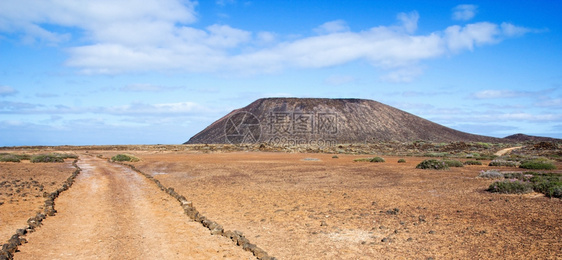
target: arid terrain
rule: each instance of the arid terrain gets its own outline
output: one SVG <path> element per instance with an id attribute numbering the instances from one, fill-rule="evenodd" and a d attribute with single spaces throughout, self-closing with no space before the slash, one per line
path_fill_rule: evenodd
<path id="1" fill-rule="evenodd" d="M 415 169 L 425 157 L 383 155 L 385 163 L 353 162 L 358 159 L 377 155 L 340 154 L 314 153 L 290 153 L 250 151 L 216 152 L 189 150 L 121 147 L 102 149 L 77 147 L 71 150 L 79 155 L 78 165 L 82 170 L 73 185 L 55 200 L 56 215 L 47 217 L 36 231 L 25 236 L 27 243 L 19 246 L 14 259 L 137 259 L 141 257 L 165 259 L 253 259 L 257 258 L 224 236 L 213 235 L 200 224 L 183 214 L 181 205 L 149 179 L 125 166 L 107 161 L 116 154 L 128 153 L 141 159 L 137 162 L 127 162 L 137 169 L 184 196 L 205 217 L 218 223 L 226 230 L 240 231 L 252 243 L 279 259 L 560 259 L 562 255 L 562 201 L 539 193 L 516 195 L 490 193 L 485 190 L 493 180 L 477 178 L 481 170 L 523 171 L 513 167 L 490 167 L 485 159 L 482 165 L 469 165 L 444 171 Z M 75 169 L 68 163 L 0 163 L 0 182 L 6 181 L 0 192 L 0 236 L 5 243 L 16 230 L 25 227 L 27 219 L 42 210 L 42 195 L 33 187 L 41 187 L 48 192 L 57 188 Z M 25 196 L 5 185 L 24 182 Z M 558 170 L 562 169 L 562 163 L 556 162 Z M 403 157 L 407 163 L 397 163 Z"/>

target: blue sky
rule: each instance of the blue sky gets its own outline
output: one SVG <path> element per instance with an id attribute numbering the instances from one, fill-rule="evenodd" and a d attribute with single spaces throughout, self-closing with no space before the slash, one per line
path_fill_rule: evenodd
<path id="1" fill-rule="evenodd" d="M 518 133 L 562 138 L 562 20 L 558 17 L 562 9 L 561 1 L 247 1 L 229 0 L 209 1 L 165 0 L 121 1 L 1 0 L 0 8 L 0 146 L 33 145 L 146 144 L 175 144 L 184 142 L 208 125 L 233 109 L 242 107 L 259 98 L 277 96 L 344 98 L 362 98 L 376 100 L 452 128 L 472 133 L 500 137 Z"/>

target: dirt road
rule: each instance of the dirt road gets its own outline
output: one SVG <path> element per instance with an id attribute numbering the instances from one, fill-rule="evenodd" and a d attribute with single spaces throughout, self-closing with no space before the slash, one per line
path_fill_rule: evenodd
<path id="1" fill-rule="evenodd" d="M 503 149 L 495 153 L 494 155 L 501 156 L 502 156 L 509 153 L 514 150 L 517 149 L 519 149 L 523 147 L 521 146 L 517 147 L 514 147 Z"/>
<path id="2" fill-rule="evenodd" d="M 83 170 L 72 187 L 56 200 L 57 215 L 46 219 L 37 231 L 27 236 L 28 243 L 19 247 L 20 252 L 15 254 L 15 259 L 256 259 L 252 254 L 235 245 L 226 237 L 210 235 L 209 230 L 187 218 L 177 201 L 157 188 L 155 184 L 127 168 L 94 157 L 82 156 L 78 164 Z"/>

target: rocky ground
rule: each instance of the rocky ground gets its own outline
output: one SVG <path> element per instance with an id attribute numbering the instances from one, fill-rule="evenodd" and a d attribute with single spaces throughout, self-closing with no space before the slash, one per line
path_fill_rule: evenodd
<path id="1" fill-rule="evenodd" d="M 41 163 L 37 164 L 29 163 L 29 161 L 25 161 L 21 163 L 0 163 L 0 243 L 4 244 L 16 230 L 24 227 L 28 218 L 34 216 L 36 212 L 42 212 L 45 199 L 44 195 L 52 192 L 58 189 L 66 179 L 73 173 L 74 169 L 71 164 L 72 160 L 68 160 L 64 163 L 50 164 Z"/>
<path id="2" fill-rule="evenodd" d="M 446 259 L 472 258 L 489 259 L 556 259 L 562 256 L 562 202 L 558 199 L 548 199 L 541 194 L 509 195 L 490 194 L 485 190 L 492 181 L 476 178 L 480 170 L 491 169 L 487 166 L 467 166 L 446 171 L 419 170 L 414 167 L 424 158 L 406 157 L 407 163 L 397 163 L 399 157 L 385 157 L 386 163 L 352 162 L 360 156 L 339 155 L 337 159 L 325 154 L 249 153 L 244 152 L 223 154 L 138 154 L 143 159 L 135 165 L 193 201 L 195 207 L 227 228 L 241 231 L 272 255 L 282 259 Z M 520 170 L 516 168 L 505 168 L 501 170 Z"/>
<path id="3" fill-rule="evenodd" d="M 26 236 L 28 242 L 20 246 L 14 255 L 16 259 L 61 259 L 116 258 L 133 259 L 146 256 L 169 259 L 247 259 L 256 257 L 227 237 L 215 235 L 185 214 L 177 200 L 167 194 L 184 195 L 200 214 L 230 230 L 240 231 L 249 241 L 278 259 L 457 259 L 461 258 L 502 259 L 559 259 L 562 255 L 562 202 L 537 193 L 518 195 L 493 194 L 484 191 L 493 180 L 476 178 L 480 171 L 494 168 L 487 166 L 467 166 L 446 171 L 414 169 L 425 157 L 393 156 L 380 154 L 361 155 L 368 147 L 349 146 L 338 148 L 347 154 L 304 153 L 259 152 L 259 145 L 251 152 L 236 151 L 237 147 L 222 150 L 214 146 L 199 146 L 195 149 L 188 149 L 184 146 L 113 146 L 68 148 L 81 155 L 77 165 L 83 169 L 72 186 L 55 200 L 56 215 L 47 217 L 36 231 Z M 0 221 L 0 238 L 6 242 L 16 230 L 25 226 L 27 219 L 42 210 L 44 200 L 41 188 L 48 193 L 59 188 L 74 170 L 70 162 L 32 164 L 25 161 L 21 163 L 0 163 Z M 119 153 L 130 153 L 142 160 L 131 164 L 150 178 L 123 166 L 107 162 L 108 158 Z M 436 146 L 454 152 L 470 153 L 471 149 L 461 144 Z M 380 155 L 387 161 L 383 163 L 353 162 L 357 158 L 370 157 Z M 498 148 L 482 147 L 491 154 L 497 152 Z M 501 167 L 501 171 L 521 171 L 517 168 Z M 533 146 L 513 151 L 532 151 Z M 409 153 L 422 147 L 409 146 Z M 388 144 L 388 150 L 397 149 L 395 144 Z M 160 186 L 174 189 L 162 191 Z M 407 163 L 397 163 L 403 157 Z M 558 173 L 562 165 L 557 161 Z"/>

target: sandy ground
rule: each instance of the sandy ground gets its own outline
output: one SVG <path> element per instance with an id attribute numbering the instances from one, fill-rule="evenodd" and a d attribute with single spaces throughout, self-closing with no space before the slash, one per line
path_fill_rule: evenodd
<path id="1" fill-rule="evenodd" d="M 0 244 L 4 244 L 17 229 L 23 228 L 27 225 L 26 221 L 38 212 L 42 211 L 42 207 L 44 203 L 43 192 L 50 193 L 58 189 L 62 184 L 72 173 L 75 169 L 71 164 L 72 160 L 68 160 L 64 163 L 29 163 L 29 161 L 24 161 L 20 163 L 0 163 Z"/>
<path id="2" fill-rule="evenodd" d="M 467 166 L 446 171 L 419 170 L 414 167 L 425 158 L 405 157 L 407 163 L 397 163 L 399 157 L 385 157 L 386 163 L 353 162 L 354 159 L 368 156 L 313 154 L 244 152 L 228 153 L 208 153 L 152 151 L 130 151 L 142 160 L 134 164 L 139 169 L 153 176 L 191 201 L 200 213 L 222 225 L 226 230 L 241 230 L 250 241 L 279 259 L 562 259 L 562 203 L 560 199 L 550 199 L 536 193 L 521 195 L 492 194 L 484 191 L 493 180 L 475 178 L 481 170 L 494 169 L 487 166 Z M 127 168 L 90 155 L 100 154 L 107 158 L 124 151 L 90 151 L 80 155 L 79 165 L 83 170 L 72 187 L 55 200 L 57 214 L 46 219 L 41 227 L 27 237 L 28 243 L 21 246 L 15 255 L 17 259 L 256 259 L 224 237 L 210 235 L 209 231 L 186 217 L 177 201 L 157 188 L 154 183 Z M 40 209 L 44 199 L 38 191 L 42 184 L 46 193 L 55 190 L 75 169 L 68 163 L 60 164 L 0 163 L 0 183 L 7 181 L 0 189 L 0 238 L 4 241 Z M 516 168 L 499 168 L 503 171 L 520 171 Z"/>
<path id="3" fill-rule="evenodd" d="M 399 157 L 387 157 L 385 163 L 352 162 L 357 156 L 339 155 L 338 160 L 327 154 L 241 153 L 219 154 L 138 154 L 142 161 L 134 164 L 193 201 L 195 207 L 205 215 L 223 225 L 225 229 L 240 230 L 252 241 L 272 255 L 281 259 L 429 259 L 459 259 L 463 258 L 496 259 L 560 259 L 562 255 L 562 204 L 560 199 L 549 199 L 540 194 L 511 195 L 491 194 L 485 191 L 492 181 L 476 178 L 480 170 L 492 169 L 487 166 L 467 166 L 446 171 L 419 170 L 414 167 L 424 159 L 406 157 L 407 163 L 397 163 Z M 501 170 L 520 170 L 516 168 L 502 168 Z"/>
<path id="4" fill-rule="evenodd" d="M 56 201 L 57 216 L 46 218 L 41 228 L 27 236 L 28 243 L 19 247 L 20 252 L 15 254 L 15 259 L 256 259 L 251 254 L 234 245 L 229 239 L 219 236 L 213 236 L 198 223 L 191 221 L 184 213 L 178 202 L 157 188 L 155 184 L 144 177 L 122 166 L 109 163 L 101 159 L 82 156 L 78 164 L 83 170 L 70 190 L 63 193 Z"/>

